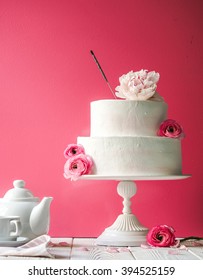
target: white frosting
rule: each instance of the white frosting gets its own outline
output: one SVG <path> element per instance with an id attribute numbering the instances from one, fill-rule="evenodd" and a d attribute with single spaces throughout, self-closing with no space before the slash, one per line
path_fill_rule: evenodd
<path id="1" fill-rule="evenodd" d="M 94 164 L 92 174 L 103 176 L 141 176 L 145 175 L 149 176 L 178 175 L 182 175 L 182 165 L 181 144 L 181 140 L 157 136 L 157 132 L 161 123 L 167 118 L 167 104 L 162 100 L 158 101 L 155 99 L 146 101 L 124 100 L 100 100 L 91 102 L 91 114 L 90 137 L 77 137 L 77 143 L 83 145 L 86 153 L 92 157 Z"/>
<path id="2" fill-rule="evenodd" d="M 97 101 L 91 102 L 91 117 L 90 136 L 92 137 L 119 136 L 155 136 L 159 127 L 161 122 L 165 120 L 167 115 L 167 104 L 163 101 L 153 101 L 149 100 L 145 101 L 123 100 L 99 100 Z"/>
<path id="3" fill-rule="evenodd" d="M 93 158 L 94 164 L 94 168 L 91 174 L 109 176 L 109 175 L 116 176 L 126 176 L 131 175 L 135 176 L 146 175 L 180 175 L 182 168 L 181 145 L 180 141 L 178 139 L 174 139 L 162 137 L 78 137 L 77 142 L 83 145 L 87 154 Z"/>

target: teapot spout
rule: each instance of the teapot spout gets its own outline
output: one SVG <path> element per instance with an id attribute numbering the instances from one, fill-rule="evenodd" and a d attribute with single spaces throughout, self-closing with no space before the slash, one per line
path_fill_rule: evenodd
<path id="1" fill-rule="evenodd" d="M 34 207 L 31 213 L 30 218 L 30 226 L 33 233 L 38 236 L 45 234 L 47 234 L 49 230 L 50 220 L 50 207 L 51 201 L 54 199 L 51 197 L 44 197 L 39 204 Z"/>

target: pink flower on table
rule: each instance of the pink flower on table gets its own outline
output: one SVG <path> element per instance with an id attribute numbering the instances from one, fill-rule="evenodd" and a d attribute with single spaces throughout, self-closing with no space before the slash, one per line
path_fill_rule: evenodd
<path id="1" fill-rule="evenodd" d="M 184 136 L 183 128 L 174 120 L 170 119 L 168 119 L 161 123 L 161 124 L 157 133 L 158 137 L 159 136 L 174 138 L 183 138 Z"/>
<path id="2" fill-rule="evenodd" d="M 92 169 L 93 162 L 90 156 L 86 155 L 81 153 L 82 154 L 79 154 L 69 158 L 66 162 L 64 168 L 64 176 L 66 179 L 70 179 L 69 178 L 74 181 L 76 181 L 79 177 L 83 175 L 88 174 L 91 172 L 91 167 Z"/>
<path id="3" fill-rule="evenodd" d="M 160 75 L 154 71 L 148 72 L 148 70 L 141 70 L 137 72 L 130 71 L 128 74 L 122 75 L 119 79 L 120 85 L 116 87 L 116 96 L 121 98 L 125 98 L 129 100 L 146 100 L 150 98 L 154 95 L 156 91 L 157 85 L 156 85 L 159 79 Z"/>
<path id="4" fill-rule="evenodd" d="M 69 144 L 65 150 L 64 153 L 64 157 L 68 159 L 73 156 L 74 156 L 78 154 L 85 154 L 85 151 L 83 146 L 79 144 Z"/>
<path id="5" fill-rule="evenodd" d="M 176 240 L 174 232 L 175 232 L 173 228 L 169 226 L 165 225 L 154 226 L 148 233 L 147 236 L 147 243 L 152 246 L 157 247 L 168 247 L 173 246 L 176 244 Z"/>

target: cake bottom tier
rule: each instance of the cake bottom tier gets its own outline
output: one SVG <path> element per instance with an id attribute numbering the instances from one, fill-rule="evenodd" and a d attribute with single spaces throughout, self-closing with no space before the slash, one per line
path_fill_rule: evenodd
<path id="1" fill-rule="evenodd" d="M 92 157 L 94 164 L 94 166 L 91 174 L 107 176 L 139 176 L 144 175 L 148 176 L 161 175 L 159 176 L 168 175 L 182 175 L 182 162 L 181 145 L 180 141 L 181 140 L 161 137 L 77 137 L 77 143 L 83 145 L 86 153 Z"/>

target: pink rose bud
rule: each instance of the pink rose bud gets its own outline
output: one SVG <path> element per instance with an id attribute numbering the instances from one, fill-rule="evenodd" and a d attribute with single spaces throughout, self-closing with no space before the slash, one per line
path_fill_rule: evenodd
<path id="1" fill-rule="evenodd" d="M 175 120 L 169 119 L 161 123 L 161 124 L 158 131 L 157 135 L 160 136 L 174 138 L 182 138 L 184 137 L 184 133 L 182 128 Z"/>
<path id="2" fill-rule="evenodd" d="M 66 162 L 64 168 L 64 176 L 66 179 L 70 179 L 69 178 L 74 181 L 78 179 L 81 176 L 87 174 L 89 174 L 91 170 L 91 168 L 93 164 L 91 157 L 87 155 L 81 153 L 81 154 L 76 155 L 69 158 Z"/>
<path id="3" fill-rule="evenodd" d="M 166 225 L 161 225 L 153 227 L 148 233 L 147 236 L 147 243 L 152 246 L 159 247 L 167 247 L 174 246 L 176 243 L 176 239 L 174 233 L 175 232 L 173 228 Z"/>
<path id="4" fill-rule="evenodd" d="M 65 150 L 64 153 L 64 157 L 68 159 L 73 156 L 80 154 L 84 154 L 85 152 L 84 147 L 82 145 L 78 144 L 69 144 Z"/>

